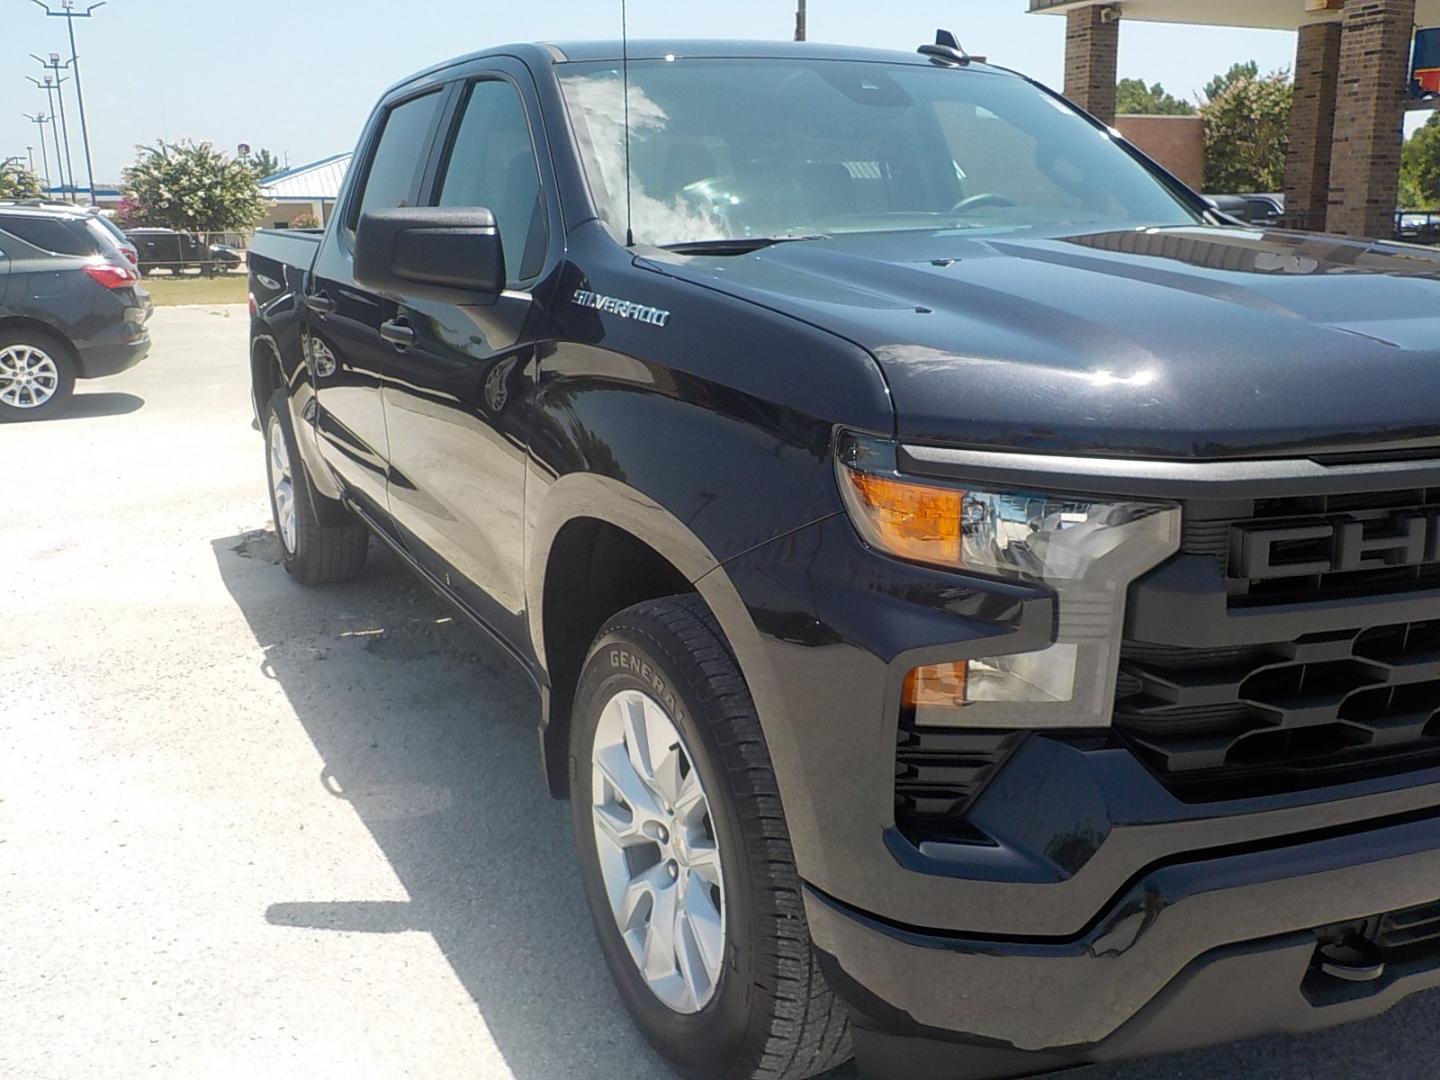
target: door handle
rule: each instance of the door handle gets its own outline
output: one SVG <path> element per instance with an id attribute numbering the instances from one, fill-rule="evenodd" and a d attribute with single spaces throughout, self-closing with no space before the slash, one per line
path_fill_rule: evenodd
<path id="1" fill-rule="evenodd" d="M 380 324 L 380 334 L 385 340 L 390 342 L 398 349 L 406 349 L 412 346 L 415 340 L 415 331 L 404 318 L 398 318 Z"/>
<path id="2" fill-rule="evenodd" d="M 305 300 L 305 305 L 312 313 L 322 317 L 332 313 L 335 309 L 335 303 L 326 293 L 320 292 L 306 295 Z"/>

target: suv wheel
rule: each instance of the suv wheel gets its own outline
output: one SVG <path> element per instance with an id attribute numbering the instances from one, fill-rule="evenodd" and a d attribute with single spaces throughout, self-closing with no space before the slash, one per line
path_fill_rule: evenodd
<path id="1" fill-rule="evenodd" d="M 311 486 L 296 445 L 287 397 L 283 388 L 273 394 L 266 410 L 265 433 L 267 470 L 274 521 L 286 571 L 307 586 L 345 581 L 359 574 L 365 563 L 369 536 L 367 526 L 356 520 L 334 525 L 322 524 L 315 508 L 324 498 Z"/>
<path id="2" fill-rule="evenodd" d="M 51 335 L 27 329 L 0 334 L 0 420 L 39 419 L 57 412 L 70 397 L 74 389 L 75 369 L 69 347 Z"/>
<path id="3" fill-rule="evenodd" d="M 601 630 L 584 665 L 574 705 L 570 770 L 574 831 L 584 887 L 604 955 L 626 1007 L 655 1049 L 690 1076 L 730 1080 L 801 1080 L 837 1066 L 850 1056 L 847 1014 L 825 983 L 812 952 L 789 838 L 767 749 L 746 685 L 705 604 L 694 595 L 647 602 L 620 613 Z"/>

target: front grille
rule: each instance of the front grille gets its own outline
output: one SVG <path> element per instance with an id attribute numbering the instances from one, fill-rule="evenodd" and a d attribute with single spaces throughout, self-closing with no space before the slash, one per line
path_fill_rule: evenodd
<path id="1" fill-rule="evenodd" d="M 1121 695 L 1116 703 L 1115 727 L 1165 780 L 1202 798 L 1335 781 L 1338 773 L 1359 774 L 1367 765 L 1389 767 L 1440 758 L 1440 620 L 1304 636 L 1293 642 L 1219 650 L 1168 649 L 1129 643 L 1123 653 Z"/>
<path id="2" fill-rule="evenodd" d="M 1375 609 L 1440 585 L 1440 487 L 1384 492 L 1186 505 L 1181 555 L 1212 557 L 1220 572 L 1212 586 L 1213 605 L 1197 597 L 1190 602 L 1225 617 L 1210 620 L 1201 646 L 1181 646 L 1136 640 L 1124 642 L 1114 717 L 1116 731 L 1177 795 L 1198 802 L 1343 782 L 1440 762 L 1440 600 L 1433 604 L 1434 619 L 1400 622 Z M 1248 627 L 1283 612 L 1288 634 L 1323 623 L 1303 614 L 1306 603 L 1326 612 L 1325 631 L 1256 644 L 1248 640 Z M 1182 620 L 1195 615 L 1175 603 L 1166 618 Z M 1428 599 L 1404 617 L 1432 614 Z M 1159 638 L 1163 629 L 1150 622 L 1150 632 Z M 1353 627 L 1328 628 L 1353 618 Z"/>
<path id="3" fill-rule="evenodd" d="M 1260 499 L 1238 505 L 1188 506 L 1182 536 L 1182 552 L 1214 556 L 1219 564 L 1231 602 L 1235 606 L 1308 601 L 1328 597 L 1379 595 L 1421 587 L 1440 586 L 1440 487 L 1392 491 Z M 1246 537 L 1273 537 L 1274 561 L 1247 574 Z M 1347 529 L 1359 541 L 1352 555 L 1343 551 Z"/>
<path id="4" fill-rule="evenodd" d="M 979 839 L 978 833 L 965 823 L 963 813 L 1023 737 L 1014 733 L 916 727 L 907 716 L 898 727 L 895 775 L 895 812 L 897 827 L 915 844 L 931 839 L 956 840 Z"/>

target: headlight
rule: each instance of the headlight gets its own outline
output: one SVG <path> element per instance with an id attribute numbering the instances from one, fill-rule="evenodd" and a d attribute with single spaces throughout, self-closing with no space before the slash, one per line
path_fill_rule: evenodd
<path id="1" fill-rule="evenodd" d="M 1180 539 L 1180 510 L 1175 504 L 1043 492 L 976 490 L 899 475 L 893 442 L 846 434 L 838 446 L 838 483 L 851 518 L 865 542 L 897 558 L 1044 585 L 1055 594 L 1058 614 L 1054 643 L 1038 651 L 964 660 L 914 669 L 906 678 L 903 706 L 914 709 L 917 725 L 1014 728 L 1107 727 L 1111 719 L 1128 584 L 1177 552 Z"/>

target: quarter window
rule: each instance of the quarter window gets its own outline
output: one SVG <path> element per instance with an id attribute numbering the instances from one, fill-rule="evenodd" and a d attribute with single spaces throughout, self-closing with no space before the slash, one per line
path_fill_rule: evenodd
<path id="1" fill-rule="evenodd" d="M 509 278 L 518 282 L 535 276 L 542 269 L 548 235 L 539 172 L 522 100 L 512 84 L 497 79 L 473 83 L 453 144 L 438 197 L 438 205 L 449 207 L 484 207 L 492 211 L 499 230 Z"/>
<path id="2" fill-rule="evenodd" d="M 82 222 L 77 221 L 72 229 L 70 221 L 54 218 L 14 215 L 0 217 L 0 228 L 23 241 L 43 251 L 61 255 L 87 256 L 97 254 L 100 250 L 98 242 L 89 236 Z"/>

